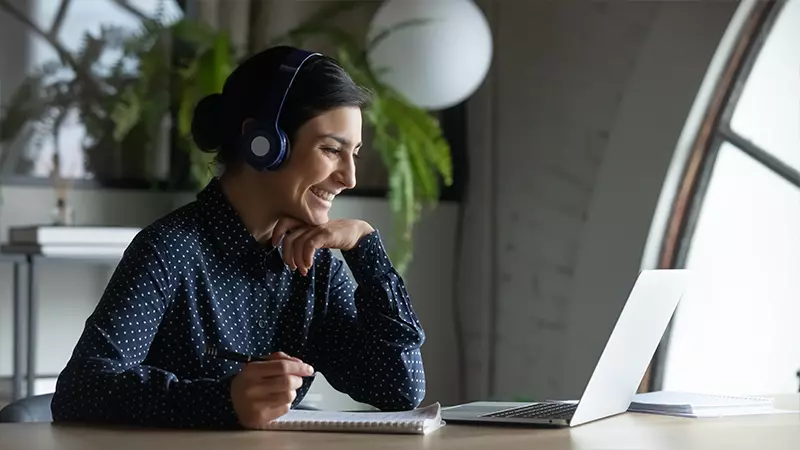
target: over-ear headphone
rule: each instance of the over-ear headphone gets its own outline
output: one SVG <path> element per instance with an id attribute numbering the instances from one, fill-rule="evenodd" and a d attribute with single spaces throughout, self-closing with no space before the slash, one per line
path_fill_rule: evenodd
<path id="1" fill-rule="evenodd" d="M 274 80 L 270 83 L 264 105 L 252 128 L 243 135 L 241 146 L 243 157 L 250 166 L 261 171 L 278 169 L 288 158 L 291 150 L 289 140 L 286 134 L 279 126 L 279 122 L 286 98 L 298 72 L 305 62 L 311 58 L 321 54 L 308 52 L 303 50 L 293 49 L 287 56 L 281 64 Z"/>

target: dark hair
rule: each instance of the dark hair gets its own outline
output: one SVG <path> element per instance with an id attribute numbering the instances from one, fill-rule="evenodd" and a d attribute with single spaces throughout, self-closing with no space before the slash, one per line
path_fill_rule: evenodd
<path id="1" fill-rule="evenodd" d="M 191 128 L 194 141 L 201 150 L 211 153 L 217 152 L 216 160 L 225 165 L 240 160 L 237 144 L 242 132 L 242 123 L 249 118 L 256 118 L 262 108 L 272 79 L 284 59 L 294 48 L 286 46 L 279 46 L 270 48 L 245 60 L 230 74 L 225 83 L 222 92 L 209 95 L 200 100 L 195 108 Z M 353 107 L 366 108 L 369 102 L 369 93 L 355 83 L 342 67 L 332 58 L 325 56 L 317 56 L 306 62 L 298 72 L 284 104 L 279 124 L 291 142 L 300 127 L 309 120 L 329 110 L 339 107 Z"/>

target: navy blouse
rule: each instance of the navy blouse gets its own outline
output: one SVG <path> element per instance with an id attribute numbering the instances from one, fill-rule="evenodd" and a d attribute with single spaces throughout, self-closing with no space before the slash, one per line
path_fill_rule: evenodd
<path id="1" fill-rule="evenodd" d="M 240 428 L 230 398 L 230 382 L 241 364 L 203 356 L 207 346 L 256 356 L 281 351 L 309 363 L 339 391 L 382 410 L 403 410 L 417 407 L 425 395 L 425 375 L 419 349 L 426 338 L 402 280 L 390 262 L 377 231 L 363 238 L 355 249 L 341 252 L 352 274 L 350 278 L 342 262 L 328 248 L 316 251 L 314 264 L 306 277 L 290 270 L 282 261 L 280 249 L 261 245 L 251 236 L 215 179 L 190 203 L 143 229 L 126 250 L 98 304 L 88 320 L 69 362 L 59 377 L 51 406 L 54 421 L 108 422 L 175 427 Z M 314 378 L 309 376 L 297 392 L 296 407 L 307 392 Z"/>

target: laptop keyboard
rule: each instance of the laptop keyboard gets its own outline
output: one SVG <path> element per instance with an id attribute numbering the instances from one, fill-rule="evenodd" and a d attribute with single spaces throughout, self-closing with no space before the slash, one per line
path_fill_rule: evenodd
<path id="1" fill-rule="evenodd" d="M 484 415 L 483 417 L 496 418 L 522 418 L 537 419 L 541 418 L 550 419 L 570 419 L 577 408 L 577 403 L 546 402 L 548 403 L 539 403 L 515 408 Z"/>

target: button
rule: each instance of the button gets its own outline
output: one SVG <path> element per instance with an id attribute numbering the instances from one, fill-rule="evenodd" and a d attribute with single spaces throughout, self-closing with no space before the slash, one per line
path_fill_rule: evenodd
<path id="1" fill-rule="evenodd" d="M 266 328 L 267 322 L 266 324 L 266 320 L 262 319 L 257 322 L 258 327 L 263 329 Z"/>

